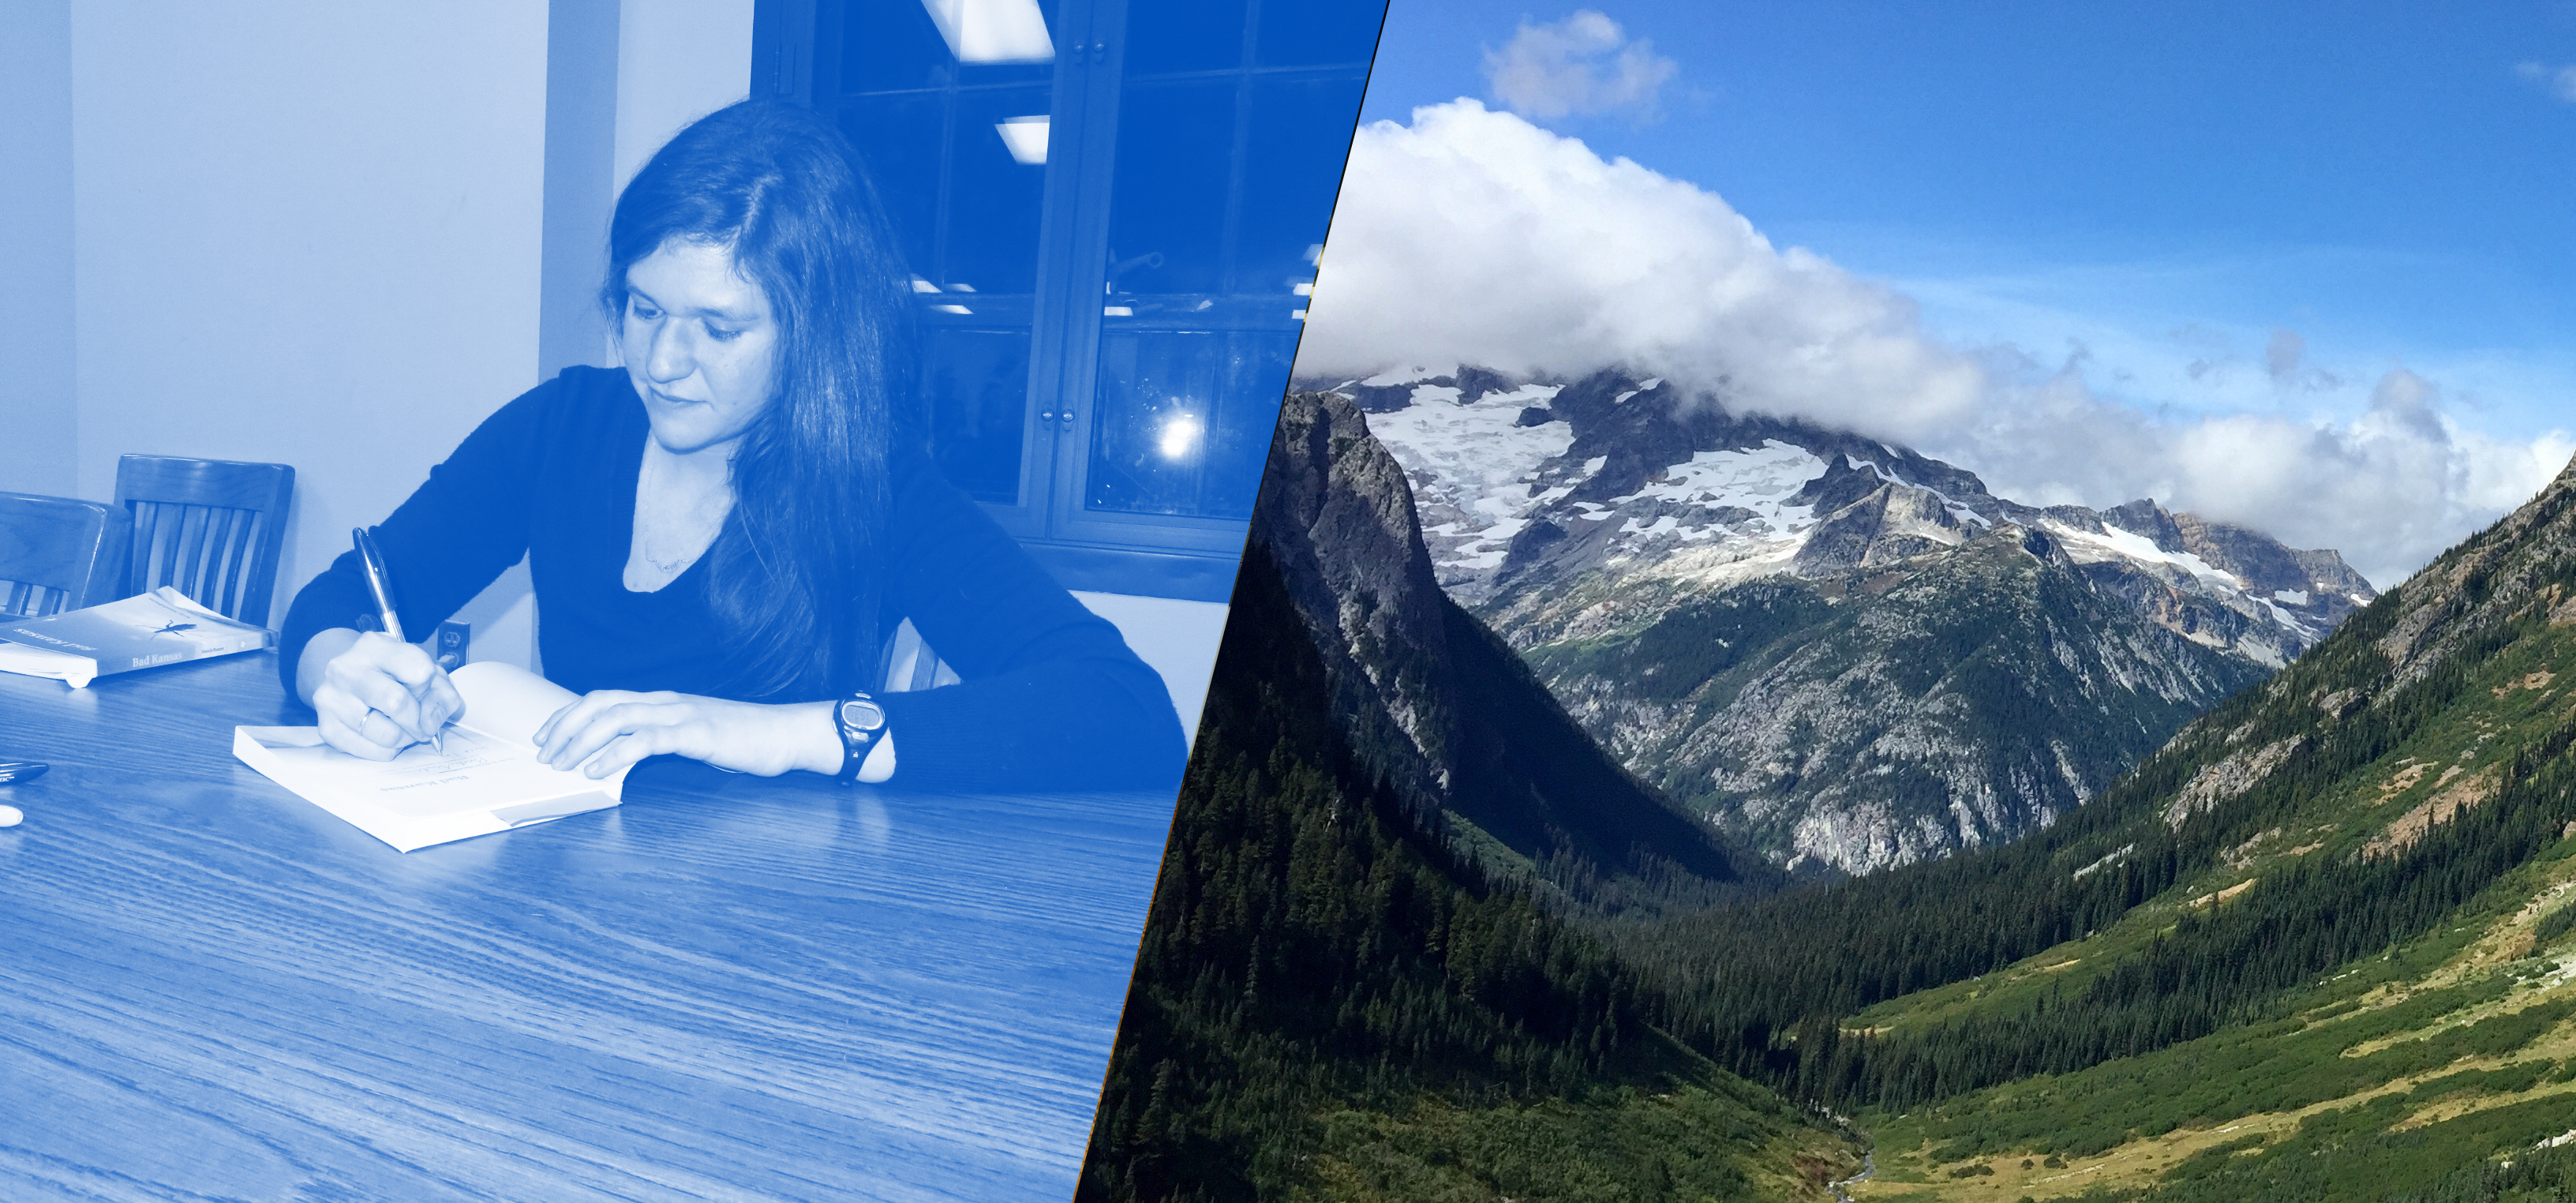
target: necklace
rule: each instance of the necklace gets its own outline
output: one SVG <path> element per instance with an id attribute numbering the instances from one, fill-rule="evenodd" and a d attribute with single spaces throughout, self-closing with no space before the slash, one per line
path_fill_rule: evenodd
<path id="1" fill-rule="evenodd" d="M 692 512 L 673 516 L 665 522 L 654 523 L 636 549 L 655 570 L 666 575 L 675 575 L 703 555 L 720 533 L 724 518 L 732 506 L 711 507 L 703 503 Z M 657 548 L 672 548 L 672 555 L 657 554 Z M 707 512 L 712 508 L 717 511 L 712 515 Z"/>
<path id="2" fill-rule="evenodd" d="M 718 536 L 735 503 L 729 479 L 707 480 L 674 470 L 680 466 L 654 454 L 655 446 L 648 444 L 639 476 L 632 551 L 661 581 L 674 578 L 702 556 Z"/>

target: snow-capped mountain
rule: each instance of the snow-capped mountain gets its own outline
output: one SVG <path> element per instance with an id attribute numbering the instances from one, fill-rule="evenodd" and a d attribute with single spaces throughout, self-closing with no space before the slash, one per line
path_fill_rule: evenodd
<path id="1" fill-rule="evenodd" d="M 1513 381 L 1479 368 L 1434 375 L 1420 368 L 1338 385 L 1369 414 L 1370 429 L 1405 466 L 1442 585 L 1470 606 L 1483 606 L 1534 578 L 1557 580 L 1614 562 L 1627 573 L 1712 587 L 1780 574 L 1814 578 L 1905 559 L 2008 524 L 2052 536 L 2087 576 L 2192 641 L 2276 668 L 2313 643 L 2376 592 L 2333 551 L 2295 551 L 2254 530 L 2169 512 L 2147 499 L 2102 511 L 2073 506 L 2033 507 L 1995 496 L 1970 472 L 1849 433 L 1760 417 L 1735 417 L 1707 397 L 1687 398 L 1672 382 L 1605 373 L 1572 384 Z"/>
<path id="2" fill-rule="evenodd" d="M 1440 585 L 1510 641 L 1576 719 L 1632 771 L 1790 866 L 1862 871 L 2017 836 L 2080 803 L 2202 710 L 2297 655 L 2374 594 L 2332 551 L 2294 551 L 2259 533 L 2136 502 L 2109 510 L 2029 506 L 1992 495 L 1973 473 L 1856 434 L 1737 414 L 1665 381 L 1605 372 L 1571 383 L 1463 369 L 1401 372 L 1339 384 L 1404 470 Z"/>

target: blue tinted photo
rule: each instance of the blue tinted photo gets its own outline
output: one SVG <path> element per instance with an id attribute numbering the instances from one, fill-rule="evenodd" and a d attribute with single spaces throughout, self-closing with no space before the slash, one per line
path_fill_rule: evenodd
<path id="1" fill-rule="evenodd" d="M 0 11 L 0 360 L 0 626 L 166 591 L 208 631 L 269 628 L 269 647 L 53 675 L 0 670 L 0 839 L 14 952 L 0 968 L 0 1093 L 48 1117 L 0 1136 L 0 1197 L 1062 1199 L 1072 1194 L 1384 6 L 1034 0 L 572 0 L 401 8 L 277 5 L 214 13 L 58 2 Z M 270 773 L 275 729 L 311 732 L 297 756 L 468 774 L 493 747 L 458 682 L 506 665 L 570 691 L 526 739 L 529 757 L 610 792 L 571 808 L 500 810 L 488 834 L 401 846 Z"/>

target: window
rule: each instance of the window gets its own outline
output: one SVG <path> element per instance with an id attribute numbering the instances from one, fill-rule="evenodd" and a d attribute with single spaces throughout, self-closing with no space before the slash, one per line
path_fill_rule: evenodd
<path id="1" fill-rule="evenodd" d="M 761 0 L 756 14 L 754 86 L 829 109 L 868 162 L 911 262 L 924 339 L 924 427 L 938 463 L 1072 588 L 1223 601 L 1229 592 L 1384 10 L 1383 0 Z"/>

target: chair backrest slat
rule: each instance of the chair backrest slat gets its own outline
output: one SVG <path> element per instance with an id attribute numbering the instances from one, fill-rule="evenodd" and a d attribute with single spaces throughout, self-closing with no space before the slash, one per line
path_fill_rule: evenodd
<path id="1" fill-rule="evenodd" d="M 202 506 L 185 505 L 180 508 L 180 517 L 174 532 L 170 583 L 193 597 L 206 594 L 200 571 L 205 541 L 205 530 L 209 512 Z"/>
<path id="2" fill-rule="evenodd" d="M 0 612 L 13 617 L 38 616 L 101 604 L 121 597 L 132 524 L 124 509 L 104 503 L 26 494 L 0 493 Z"/>
<path id="3" fill-rule="evenodd" d="M 231 602 L 234 583 L 226 570 L 242 511 L 227 508 L 208 510 L 206 530 L 206 548 L 202 570 L 204 586 L 210 595 Z"/>
<path id="4" fill-rule="evenodd" d="M 120 459 L 116 500 L 133 514 L 135 533 L 131 588 L 138 592 L 169 583 L 218 613 L 265 625 L 268 620 L 287 512 L 292 500 L 293 469 L 288 465 L 130 455 Z"/>
<path id="5" fill-rule="evenodd" d="M 258 544 L 260 525 L 266 519 L 256 510 L 234 510 L 234 523 L 241 523 L 231 537 L 232 554 L 224 557 L 224 590 L 230 598 L 239 598 L 250 579 L 250 549 Z"/>

